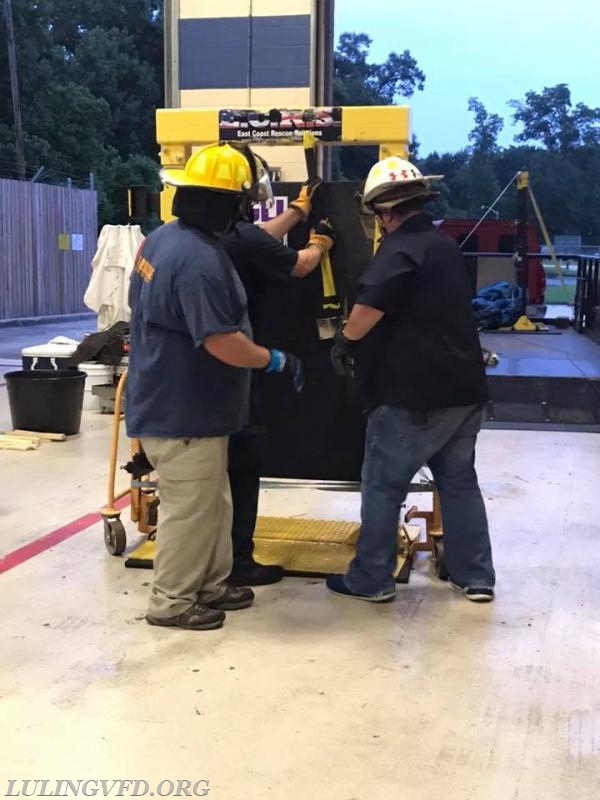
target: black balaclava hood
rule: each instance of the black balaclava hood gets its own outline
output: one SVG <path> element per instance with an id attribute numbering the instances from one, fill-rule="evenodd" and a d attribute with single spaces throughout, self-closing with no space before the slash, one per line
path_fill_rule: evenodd
<path id="1" fill-rule="evenodd" d="M 199 229 L 204 232 L 214 236 L 219 236 L 228 233 L 240 217 L 240 210 L 241 196 L 235 193 L 199 188 L 177 187 L 172 206 L 172 213 L 185 224 Z"/>

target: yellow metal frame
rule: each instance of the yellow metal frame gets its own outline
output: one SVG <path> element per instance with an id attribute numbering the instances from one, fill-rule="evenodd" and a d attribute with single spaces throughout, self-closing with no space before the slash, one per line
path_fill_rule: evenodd
<path id="1" fill-rule="evenodd" d="M 379 158 L 397 155 L 407 158 L 410 136 L 410 111 L 408 106 L 357 106 L 342 108 L 341 141 L 319 142 L 320 146 L 379 145 Z M 163 166 L 183 166 L 194 148 L 217 141 L 219 137 L 219 108 L 178 108 L 174 109 L 158 109 L 156 113 L 156 127 L 157 141 L 160 146 L 160 161 Z M 161 216 L 164 221 L 171 219 L 172 187 L 166 186 L 161 195 Z M 301 140 L 279 139 L 270 141 L 261 140 L 255 144 L 274 146 L 301 144 Z M 268 112 L 269 107 L 255 109 Z"/>

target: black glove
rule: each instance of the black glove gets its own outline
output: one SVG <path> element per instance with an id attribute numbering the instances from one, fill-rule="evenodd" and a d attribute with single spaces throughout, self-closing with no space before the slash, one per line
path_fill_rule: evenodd
<path id="1" fill-rule="evenodd" d="M 330 356 L 334 371 L 338 376 L 355 377 L 355 357 L 359 349 L 360 341 L 350 340 L 345 337 L 342 330 L 338 330 L 335 337 Z"/>
<path id="2" fill-rule="evenodd" d="M 270 349 L 270 360 L 265 369 L 267 373 L 287 373 L 291 379 L 296 392 L 301 392 L 304 385 L 304 372 L 301 360 L 296 356 L 290 353 L 274 349 Z"/>

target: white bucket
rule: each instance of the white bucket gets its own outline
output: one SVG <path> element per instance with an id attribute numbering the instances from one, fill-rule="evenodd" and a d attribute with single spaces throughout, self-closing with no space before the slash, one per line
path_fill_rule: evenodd
<path id="1" fill-rule="evenodd" d="M 92 362 L 88 362 L 79 364 L 79 369 L 87 374 L 85 385 L 83 403 L 83 409 L 100 411 L 100 398 L 92 394 L 92 386 L 113 384 L 114 380 L 115 370 L 114 366 L 100 364 Z"/>
<path id="2" fill-rule="evenodd" d="M 116 375 L 119 376 L 123 374 L 128 368 L 128 364 L 129 360 L 128 356 L 124 356 L 121 361 L 120 363 L 116 368 Z"/>

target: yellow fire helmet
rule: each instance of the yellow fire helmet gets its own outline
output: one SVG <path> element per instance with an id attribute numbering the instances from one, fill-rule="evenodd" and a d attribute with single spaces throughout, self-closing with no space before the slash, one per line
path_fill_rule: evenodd
<path id="1" fill-rule="evenodd" d="M 177 187 L 202 188 L 240 194 L 249 190 L 252 184 L 252 174 L 248 161 L 240 151 L 225 143 L 215 143 L 203 147 L 197 151 L 189 158 L 184 167 L 162 168 L 160 172 L 160 178 L 163 183 Z"/>
<path id="2" fill-rule="evenodd" d="M 362 200 L 363 204 L 367 209 L 372 210 L 375 205 L 380 208 L 390 208 L 402 202 L 419 197 L 425 198 L 438 194 L 430 189 L 433 182 L 442 180 L 444 175 L 423 175 L 418 168 L 399 156 L 391 156 L 377 162 L 370 170 L 365 183 Z"/>

